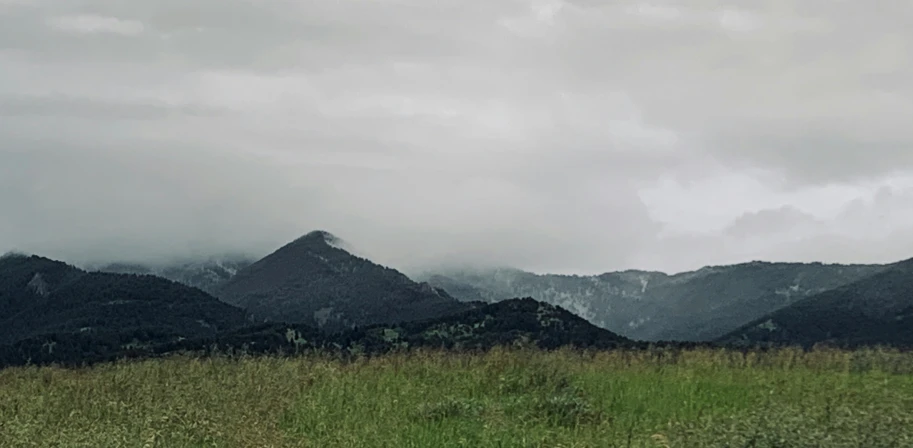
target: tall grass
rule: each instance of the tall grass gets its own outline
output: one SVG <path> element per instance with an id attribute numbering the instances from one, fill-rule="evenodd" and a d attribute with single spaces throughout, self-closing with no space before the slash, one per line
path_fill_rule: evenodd
<path id="1" fill-rule="evenodd" d="M 343 361 L 327 356 L 192 359 L 181 357 L 150 361 L 116 363 L 75 370 L 30 367 L 0 370 L 0 447 L 606 447 L 913 447 L 913 355 L 883 350 L 743 353 L 723 350 L 578 352 L 496 349 L 480 355 L 422 351 Z"/>

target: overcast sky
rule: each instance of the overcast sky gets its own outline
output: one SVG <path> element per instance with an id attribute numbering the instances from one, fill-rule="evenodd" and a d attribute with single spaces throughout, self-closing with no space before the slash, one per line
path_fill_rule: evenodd
<path id="1" fill-rule="evenodd" d="M 138 261 L 236 251 L 262 255 L 311 229 L 328 229 L 378 262 L 409 270 L 442 261 L 508 265 L 540 272 L 593 273 L 630 268 L 676 271 L 757 259 L 781 261 L 889 262 L 913 255 L 913 1 L 770 0 L 637 2 L 584 0 L 123 0 L 0 0 L 0 251 L 15 249 L 80 262 L 118 258 Z"/>

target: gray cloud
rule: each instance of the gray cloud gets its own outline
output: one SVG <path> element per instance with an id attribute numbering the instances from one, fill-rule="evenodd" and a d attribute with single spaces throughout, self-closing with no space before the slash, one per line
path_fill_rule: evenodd
<path id="1" fill-rule="evenodd" d="M 43 117 L 66 117 L 100 119 L 160 119 L 175 115 L 206 115 L 217 114 L 221 111 L 192 105 L 184 106 L 176 106 L 165 104 L 129 103 L 58 96 L 21 95 L 14 94 L 0 96 L 0 117 L 34 116 Z"/>
<path id="2" fill-rule="evenodd" d="M 727 264 L 755 260 L 771 260 L 807 262 L 822 261 L 845 263 L 882 263 L 909 259 L 913 253 L 913 233 L 907 223 L 913 222 L 913 185 L 902 186 L 882 186 L 868 195 L 857 197 L 846 202 L 834 212 L 831 219 L 820 218 L 790 205 L 745 213 L 733 220 L 719 233 L 690 233 L 666 235 L 651 243 L 656 251 L 646 251 L 638 256 L 639 263 L 648 264 L 666 262 L 674 272 L 692 268 L 687 255 L 698 251 L 707 264 Z M 677 260 L 669 256 L 676 253 L 682 256 Z M 659 257 L 670 257 L 664 260 Z"/>
<path id="3" fill-rule="evenodd" d="M 773 234 L 781 234 L 795 232 L 802 233 L 818 231 L 827 226 L 818 219 L 792 206 L 784 206 L 776 209 L 766 209 L 755 212 L 745 213 L 730 224 L 725 230 L 727 235 L 737 238 L 767 237 Z"/>
<path id="4" fill-rule="evenodd" d="M 233 250 L 263 253 L 312 228 L 330 229 L 379 261 L 406 268 L 444 262 L 503 264 L 542 271 L 591 272 L 636 267 L 674 270 L 748 258 L 799 258 L 896 257 L 913 239 L 907 232 L 903 189 L 912 184 L 913 65 L 909 48 L 911 6 L 901 1 L 878 6 L 825 0 L 651 3 L 542 0 L 300 2 L 224 0 L 138 2 L 0 1 L 0 250 L 17 248 L 78 260 L 112 258 L 149 259 Z M 873 228 L 869 214 L 885 215 Z"/>

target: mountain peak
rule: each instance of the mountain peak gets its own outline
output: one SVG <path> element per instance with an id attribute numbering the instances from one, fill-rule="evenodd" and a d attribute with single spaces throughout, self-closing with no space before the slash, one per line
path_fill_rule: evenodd
<path id="1" fill-rule="evenodd" d="M 327 247 L 345 250 L 348 251 L 346 242 L 330 232 L 323 230 L 315 230 L 306 234 L 291 242 L 288 246 L 304 246 L 314 248 L 320 248 Z"/>
<path id="2" fill-rule="evenodd" d="M 352 253 L 344 242 L 329 232 L 316 230 L 290 243 L 240 271 L 216 291 L 217 296 L 229 303 L 241 306 L 262 319 L 309 324 L 322 329 L 334 331 L 351 327 L 436 317 L 468 307 L 449 295 L 428 285 L 420 285 L 394 269 L 379 265 Z"/>
<path id="3" fill-rule="evenodd" d="M 310 232 L 299 238 L 295 241 L 321 241 L 326 242 L 329 244 L 340 239 L 328 231 L 318 229 Z"/>

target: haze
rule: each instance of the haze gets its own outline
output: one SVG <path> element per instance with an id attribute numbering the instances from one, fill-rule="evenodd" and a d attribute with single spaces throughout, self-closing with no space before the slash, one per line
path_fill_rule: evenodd
<path id="1" fill-rule="evenodd" d="M 261 255 L 312 229 L 328 229 L 376 261 L 409 270 L 442 262 L 508 265 L 540 272 L 593 273 L 630 268 L 676 271 L 758 259 L 784 261 L 886 262 L 913 257 L 913 21 L 913 2 L 806 0 L 636 2 L 472 0 L 344 0 L 338 1 L 160 0 L 152 1 L 0 0 L 0 251 L 17 249 L 76 262 L 117 260 L 145 261 L 233 252 Z"/>

